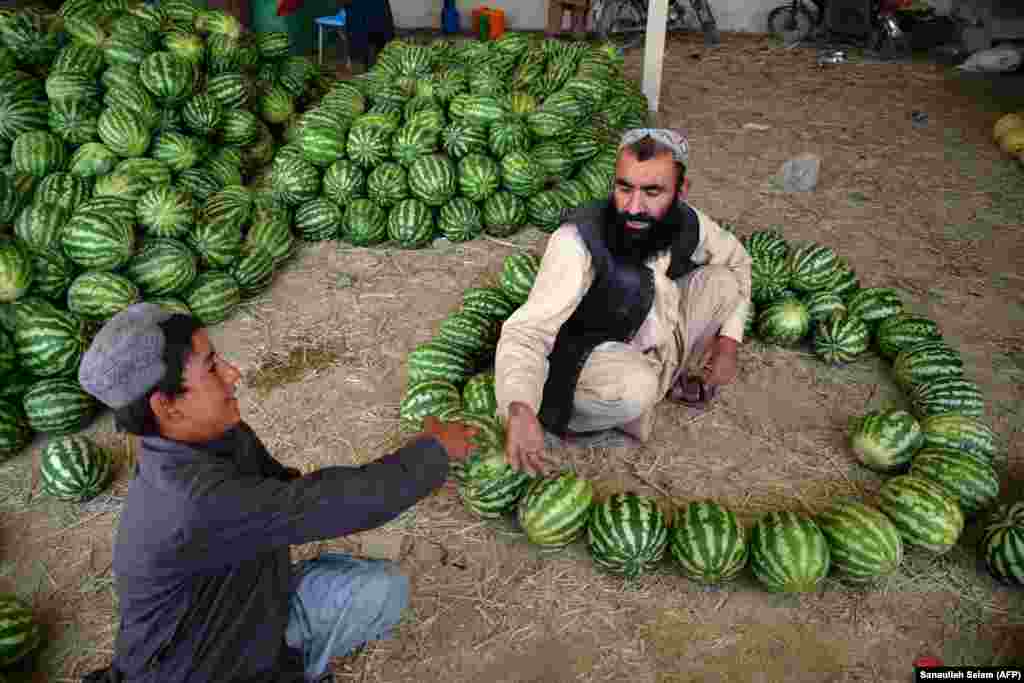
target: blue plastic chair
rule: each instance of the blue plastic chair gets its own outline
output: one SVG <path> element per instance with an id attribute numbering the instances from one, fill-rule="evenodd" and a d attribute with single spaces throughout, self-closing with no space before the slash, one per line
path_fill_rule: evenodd
<path id="1" fill-rule="evenodd" d="M 324 28 L 333 28 L 338 30 L 339 40 L 345 40 L 343 28 L 345 28 L 347 16 L 345 8 L 340 8 L 337 15 L 331 16 L 319 17 L 314 20 L 317 26 L 318 46 L 318 64 L 322 65 L 323 61 L 323 34 Z"/>

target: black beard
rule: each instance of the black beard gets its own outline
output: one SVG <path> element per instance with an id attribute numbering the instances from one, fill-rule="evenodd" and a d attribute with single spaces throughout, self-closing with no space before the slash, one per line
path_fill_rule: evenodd
<path id="1" fill-rule="evenodd" d="M 673 200 L 669 210 L 660 220 L 655 220 L 648 216 L 636 216 L 619 212 L 614 205 L 614 200 L 610 198 L 606 211 L 606 239 L 609 250 L 618 260 L 639 265 L 645 264 L 649 259 L 668 249 L 677 237 L 683 225 L 683 213 L 677 200 Z M 649 227 L 639 230 L 635 230 L 625 226 L 628 221 L 646 221 L 650 223 Z"/>

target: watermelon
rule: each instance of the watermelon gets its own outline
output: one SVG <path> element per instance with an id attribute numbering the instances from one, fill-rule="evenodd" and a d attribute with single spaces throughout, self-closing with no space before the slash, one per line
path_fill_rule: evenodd
<path id="1" fill-rule="evenodd" d="M 475 202 L 485 201 L 499 189 L 501 181 L 501 170 L 498 164 L 491 158 L 481 153 L 471 153 L 460 160 L 458 167 L 458 188 L 463 196 Z"/>
<path id="2" fill-rule="evenodd" d="M 184 294 L 184 302 L 196 317 L 207 327 L 227 319 L 241 300 L 241 290 L 239 284 L 230 273 L 217 270 L 209 270 L 199 274 Z"/>
<path id="3" fill-rule="evenodd" d="M 98 270 L 115 270 L 128 262 L 135 250 L 134 220 L 125 219 L 120 216 L 91 209 L 87 201 L 72 216 L 66 225 L 62 235 L 62 248 L 69 258 L 82 268 Z"/>
<path id="4" fill-rule="evenodd" d="M 668 527 L 665 516 L 654 499 L 631 492 L 613 494 L 599 503 L 593 505 L 587 527 L 587 546 L 596 565 L 610 573 L 628 578 L 635 578 L 650 571 L 663 558 L 668 542 Z"/>
<path id="5" fill-rule="evenodd" d="M 485 371 L 474 375 L 467 380 L 462 391 L 462 403 L 466 412 L 484 415 L 494 415 L 497 407 L 494 384 L 494 371 Z"/>
<path id="6" fill-rule="evenodd" d="M 463 292 L 462 306 L 463 310 L 479 313 L 495 321 L 504 321 L 516 310 L 517 306 L 505 293 L 500 287 L 470 287 Z"/>
<path id="7" fill-rule="evenodd" d="M 384 162 L 372 170 L 366 179 L 367 196 L 384 207 L 389 207 L 409 197 L 409 184 L 407 171 L 399 164 L 392 162 Z"/>
<path id="8" fill-rule="evenodd" d="M 807 334 L 810 328 L 810 319 L 805 303 L 794 297 L 785 297 L 767 306 L 759 313 L 757 323 L 757 331 L 760 338 L 769 343 L 781 346 L 793 346 L 803 339 Z"/>
<path id="9" fill-rule="evenodd" d="M 509 255 L 504 259 L 500 279 L 501 291 L 515 304 L 520 305 L 527 300 L 540 266 L 540 259 L 528 252 L 521 251 Z"/>
<path id="10" fill-rule="evenodd" d="M 437 226 L 441 233 L 451 242 L 462 242 L 474 239 L 483 232 L 483 222 L 482 213 L 477 205 L 471 200 L 465 197 L 455 197 L 442 207 L 438 215 Z"/>
<path id="11" fill-rule="evenodd" d="M 77 432 L 88 426 L 99 410 L 100 404 L 79 385 L 77 379 L 64 377 L 52 377 L 34 382 L 23 397 L 23 404 L 28 421 L 34 431 L 54 436 L 63 436 Z"/>
<path id="12" fill-rule="evenodd" d="M 410 383 L 433 379 L 442 380 L 460 385 L 472 375 L 476 361 L 474 355 L 459 347 L 437 340 L 418 344 L 407 356 L 407 372 Z"/>
<path id="13" fill-rule="evenodd" d="M 923 445 L 924 439 L 920 423 L 908 411 L 893 409 L 891 410 L 874 410 L 862 415 L 850 418 L 848 426 L 850 444 L 860 463 L 877 472 L 888 473 L 902 469 L 914 456 Z"/>
<path id="14" fill-rule="evenodd" d="M 409 386 L 400 404 L 399 415 L 401 421 L 418 429 L 421 428 L 423 419 L 429 415 L 438 416 L 443 409 L 456 410 L 461 410 L 461 396 L 459 390 L 454 383 L 441 379 L 432 378 L 419 380 L 410 378 Z"/>
<path id="15" fill-rule="evenodd" d="M 197 213 L 197 206 L 193 197 L 188 191 L 171 186 L 156 186 L 146 191 L 139 199 L 136 205 L 138 221 L 150 234 L 162 237 L 176 237 L 185 235 L 194 225 Z"/>
<path id="16" fill-rule="evenodd" d="M 920 422 L 924 447 L 967 452 L 983 458 L 990 462 L 994 461 L 1000 452 L 1000 448 L 993 430 L 983 422 L 975 417 L 954 413 L 947 413 L 923 418 Z"/>
<path id="17" fill-rule="evenodd" d="M 335 202 L 340 206 L 345 206 L 354 199 L 365 196 L 365 177 L 363 171 L 353 163 L 345 158 L 335 162 L 328 167 L 323 177 L 323 193 L 325 197 Z"/>
<path id="18" fill-rule="evenodd" d="M 924 448 L 915 455 L 908 474 L 932 481 L 945 490 L 947 494 L 955 500 L 967 518 L 971 517 L 994 505 L 1000 490 L 1000 478 L 992 464 L 983 457 L 966 452 Z"/>
<path id="19" fill-rule="evenodd" d="M 895 359 L 902 349 L 918 342 L 941 339 L 941 335 L 937 323 L 928 318 L 908 313 L 901 313 L 885 319 L 879 325 L 875 334 L 876 343 L 880 354 L 884 357 L 891 360 Z"/>
<path id="20" fill-rule="evenodd" d="M 809 294 L 803 299 L 807 308 L 812 325 L 828 319 L 835 313 L 846 314 L 846 308 L 842 298 L 834 292 L 829 290 L 820 290 Z"/>
<path id="21" fill-rule="evenodd" d="M 88 346 L 83 322 L 73 314 L 44 301 L 33 301 L 28 303 L 19 302 L 16 312 L 16 327 L 13 338 L 21 367 L 38 377 L 55 377 L 71 375 L 77 371 L 82 355 Z"/>
<path id="22" fill-rule="evenodd" d="M 737 576 L 748 563 L 749 555 L 746 532 L 733 511 L 712 500 L 691 501 L 676 512 L 669 534 L 669 551 L 676 564 L 687 578 L 703 584 L 712 585 L 728 582 Z"/>
<path id="23" fill-rule="evenodd" d="M 237 259 L 229 267 L 227 271 L 234 279 L 238 286 L 242 297 L 254 297 L 269 287 L 273 279 L 275 259 L 273 254 L 259 245 L 251 244 L 244 244 Z"/>
<path id="24" fill-rule="evenodd" d="M 964 514 L 955 500 L 938 484 L 927 479 L 907 474 L 890 478 L 882 487 L 879 493 L 879 507 L 893 522 L 905 542 L 937 554 L 947 553 L 958 540 L 964 528 Z"/>
<path id="25" fill-rule="evenodd" d="M 829 247 L 814 242 L 800 245 L 790 250 L 787 259 L 787 264 L 791 273 L 791 286 L 799 291 L 808 292 L 818 291 L 826 288 L 834 278 L 838 265 L 838 255 Z"/>
<path id="26" fill-rule="evenodd" d="M 50 440 L 43 450 L 41 457 L 40 474 L 44 492 L 60 500 L 78 502 L 85 502 L 99 495 L 110 481 L 112 472 L 112 457 L 110 452 L 96 444 L 92 439 L 81 435 L 70 435 L 61 438 Z"/>
<path id="27" fill-rule="evenodd" d="M 339 236 L 344 217 L 342 210 L 336 203 L 323 197 L 319 197 L 303 203 L 296 208 L 294 215 L 294 229 L 297 236 L 306 241 L 318 241 L 335 239 Z"/>
<path id="28" fill-rule="evenodd" d="M 1010 504 L 1003 504 L 993 511 L 988 518 L 979 545 L 980 553 L 990 574 L 1001 582 L 1009 585 L 1024 586 L 1024 500 Z"/>
<path id="29" fill-rule="evenodd" d="M 909 389 L 907 396 L 910 402 L 912 412 L 919 418 L 923 419 L 930 416 L 954 413 L 970 417 L 981 417 L 984 413 L 984 400 L 980 389 L 976 382 L 963 377 L 951 376 L 940 376 L 926 382 L 915 385 Z"/>
<path id="30" fill-rule="evenodd" d="M 765 254 L 754 258 L 751 264 L 751 295 L 754 302 L 760 304 L 770 304 L 779 298 L 784 290 L 789 286 L 791 279 L 791 272 L 788 265 L 783 257 Z"/>
<path id="31" fill-rule="evenodd" d="M 525 224 L 527 217 L 527 204 L 522 198 L 504 190 L 498 190 L 484 200 L 482 210 L 485 230 L 488 234 L 499 237 L 511 235 Z"/>
<path id="32" fill-rule="evenodd" d="M 51 173 L 63 170 L 67 162 L 67 151 L 63 139 L 48 131 L 37 130 L 20 133 L 14 140 L 11 149 L 11 164 L 16 172 L 41 178 Z"/>
<path id="33" fill-rule="evenodd" d="M 457 310 L 446 317 L 440 325 L 436 339 L 455 347 L 465 350 L 467 354 L 476 355 L 492 350 L 496 345 L 498 337 L 497 325 L 490 319 L 475 312 Z"/>
<path id="34" fill-rule="evenodd" d="M 594 496 L 594 487 L 590 481 L 571 472 L 565 472 L 558 475 L 534 480 L 518 503 L 517 518 L 529 541 L 540 547 L 543 553 L 554 553 L 566 547 L 584 534 L 590 514 Z"/>
<path id="35" fill-rule="evenodd" d="M 870 334 L 867 326 L 858 316 L 845 314 L 842 310 L 833 312 L 827 319 L 818 322 L 813 341 L 813 348 L 816 355 L 826 363 L 834 365 L 849 363 L 869 348 Z"/>
<path id="36" fill-rule="evenodd" d="M 0 667 L 8 667 L 22 659 L 37 648 L 42 641 L 42 630 L 29 605 L 15 594 L 0 595 Z"/>
<path id="37" fill-rule="evenodd" d="M 831 565 L 830 547 L 824 534 L 812 518 L 796 511 L 775 511 L 764 515 L 755 523 L 750 536 L 750 564 L 755 577 L 771 592 L 801 593 L 815 590 L 827 575 Z"/>
<path id="38" fill-rule="evenodd" d="M 895 526 L 889 518 L 876 508 L 855 500 L 841 500 L 834 503 L 813 518 L 829 543 L 831 566 L 838 574 L 853 582 L 866 582 L 890 575 L 898 569 L 902 562 L 904 553 L 903 542 Z"/>
<path id="39" fill-rule="evenodd" d="M 847 312 L 852 315 L 857 315 L 874 330 L 884 320 L 899 314 L 903 311 L 903 303 L 895 289 L 883 287 L 872 287 L 860 289 L 847 300 Z"/>
<path id="40" fill-rule="evenodd" d="M 71 283 L 78 272 L 78 268 L 65 255 L 57 246 L 56 248 L 37 248 L 32 251 L 33 273 L 32 293 L 39 296 L 55 301 L 63 300 Z"/>
<path id="41" fill-rule="evenodd" d="M 430 154 L 417 159 L 410 165 L 408 173 L 409 188 L 412 195 L 432 207 L 441 207 L 455 196 L 456 188 L 456 169 L 448 158 L 439 154 Z"/>
<path id="42" fill-rule="evenodd" d="M 225 268 L 231 265 L 239 256 L 244 238 L 239 225 L 233 221 L 212 221 L 201 216 L 192 232 L 187 235 L 184 240 L 198 255 L 202 263 L 206 266 L 216 268 Z"/>
<path id="43" fill-rule="evenodd" d="M 464 466 L 458 487 L 458 491 L 463 504 L 468 510 L 485 519 L 501 517 L 506 512 L 514 509 L 533 479 L 526 473 L 515 469 L 507 463 L 501 450 L 487 450 L 470 456 Z"/>
<path id="44" fill-rule="evenodd" d="M 71 284 L 67 294 L 68 310 L 82 319 L 103 321 L 112 317 L 129 306 L 142 300 L 139 288 L 127 277 L 115 273 L 102 271 L 88 271 L 79 275 Z"/>
<path id="45" fill-rule="evenodd" d="M 963 377 L 963 361 L 959 353 L 942 340 L 926 340 L 913 343 L 901 349 L 893 362 L 893 372 L 898 384 L 906 390 L 915 385 L 921 384 L 940 377 Z"/>

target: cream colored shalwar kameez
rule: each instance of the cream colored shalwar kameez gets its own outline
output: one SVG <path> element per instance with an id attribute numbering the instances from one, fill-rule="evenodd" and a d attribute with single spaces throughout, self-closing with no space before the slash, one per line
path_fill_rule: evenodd
<path id="1" fill-rule="evenodd" d="M 654 406 L 662 399 L 683 371 L 698 375 L 710 339 L 719 333 L 742 343 L 751 290 L 750 257 L 738 240 L 698 209 L 700 239 L 691 261 L 701 266 L 675 283 L 665 275 L 671 259 L 668 251 L 648 262 L 655 274 L 655 301 L 637 336 L 628 343 L 607 342 L 595 348 L 584 366 L 575 391 L 573 413 L 568 428 L 575 433 L 619 427 L 646 442 L 653 428 Z M 538 413 L 548 370 L 548 358 L 560 327 L 567 321 L 587 291 L 594 277 L 589 252 L 572 224 L 563 224 L 550 236 L 530 297 L 503 325 L 496 353 L 495 381 L 498 415 L 507 420 L 509 404 L 520 401 Z"/>

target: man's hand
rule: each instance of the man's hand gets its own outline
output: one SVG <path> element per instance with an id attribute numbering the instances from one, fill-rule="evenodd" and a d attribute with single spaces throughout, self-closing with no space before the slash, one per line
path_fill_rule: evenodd
<path id="1" fill-rule="evenodd" d="M 465 460 L 475 446 L 470 440 L 477 434 L 478 429 L 457 421 L 444 422 L 433 416 L 427 416 L 424 420 L 424 425 L 421 435 L 433 436 L 438 439 L 450 458 L 461 461 Z"/>
<path id="2" fill-rule="evenodd" d="M 715 338 L 714 342 L 710 345 L 709 354 L 703 368 L 702 379 L 705 385 L 716 386 L 723 386 L 729 384 L 735 380 L 738 372 L 738 343 L 730 337 L 720 336 Z"/>
<path id="3" fill-rule="evenodd" d="M 506 429 L 506 461 L 515 469 L 526 472 L 534 476 L 543 476 L 548 473 L 550 466 L 546 453 L 543 428 L 533 411 L 524 404 L 517 402 L 510 404 Z"/>

